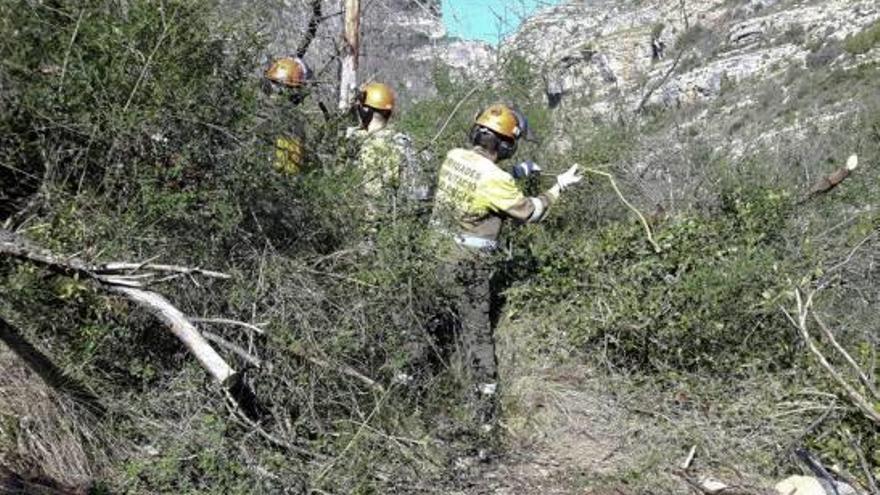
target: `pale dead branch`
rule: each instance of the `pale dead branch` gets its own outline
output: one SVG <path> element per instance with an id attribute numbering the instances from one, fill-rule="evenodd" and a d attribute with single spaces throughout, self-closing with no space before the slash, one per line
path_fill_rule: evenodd
<path id="1" fill-rule="evenodd" d="M 223 348 L 224 348 L 237 355 L 256 368 L 261 368 L 262 363 L 259 358 L 255 357 L 240 346 L 229 341 L 213 333 L 204 330 L 202 333 L 205 339 L 214 343 Z"/>
<path id="2" fill-rule="evenodd" d="M 853 358 L 838 342 L 834 335 L 827 326 L 814 311 L 812 315 L 814 320 L 818 325 L 823 334 L 828 341 L 850 366 L 856 374 L 861 382 L 870 392 L 874 400 L 880 402 L 880 394 L 875 386 L 864 371 L 860 367 Z"/>
<path id="3" fill-rule="evenodd" d="M 136 271 L 137 267 L 148 266 L 152 264 L 120 263 L 110 263 L 100 267 L 94 266 L 76 257 L 62 257 L 33 244 L 17 234 L 0 228 L 0 255 L 14 258 L 43 266 L 56 273 L 94 281 L 103 289 L 109 292 L 121 295 L 152 313 L 167 325 L 175 336 L 193 353 L 215 380 L 224 386 L 231 386 L 235 381 L 237 374 L 216 352 L 198 331 L 194 324 L 178 309 L 161 295 L 155 292 L 143 289 L 141 280 L 144 274 L 116 275 L 121 270 Z M 154 270 L 189 274 L 199 274 L 223 278 L 228 276 L 217 272 L 166 265 L 152 265 Z"/>
<path id="4" fill-rule="evenodd" d="M 212 278 L 225 279 L 231 279 L 230 275 L 220 272 L 198 268 L 164 264 L 157 264 L 146 262 L 142 263 L 120 262 L 110 262 L 98 266 L 97 271 L 101 273 L 122 272 L 128 272 L 144 270 L 149 270 L 159 272 L 174 273 L 184 275 L 199 275 Z"/>
<path id="5" fill-rule="evenodd" d="M 198 323 L 203 323 L 236 326 L 242 327 L 261 335 L 265 333 L 263 329 L 258 326 L 248 323 L 236 320 L 221 318 L 190 318 L 191 321 Z"/>
<path id="6" fill-rule="evenodd" d="M 157 293 L 129 287 L 113 287 L 112 291 L 119 293 L 139 305 L 146 308 L 169 327 L 176 337 L 189 349 L 216 380 L 223 385 L 228 386 L 237 374 L 216 352 L 183 313 L 171 304 L 162 296 Z"/>
<path id="7" fill-rule="evenodd" d="M 843 390 L 852 403 L 862 414 L 875 423 L 880 424 L 880 414 L 873 407 L 868 400 L 857 391 L 840 374 L 831 364 L 816 344 L 809 332 L 807 322 L 816 291 L 811 291 L 804 300 L 799 289 L 795 289 L 794 293 L 797 305 L 797 321 L 784 307 L 780 308 L 791 324 L 795 327 L 813 355 L 830 376 Z"/>
<path id="8" fill-rule="evenodd" d="M 685 459 L 681 464 L 681 469 L 685 470 L 685 471 L 689 469 L 695 457 L 696 451 L 696 444 L 690 448 L 690 449 L 688 454 Z"/>

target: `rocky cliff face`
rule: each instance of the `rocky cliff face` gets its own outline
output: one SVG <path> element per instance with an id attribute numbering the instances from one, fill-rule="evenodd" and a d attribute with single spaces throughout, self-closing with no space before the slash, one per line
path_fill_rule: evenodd
<path id="1" fill-rule="evenodd" d="M 880 104 L 876 84 L 880 71 L 880 3 L 873 0 L 578 0 L 545 10 L 526 22 L 506 44 L 500 56 L 523 56 L 541 76 L 543 87 L 531 88 L 533 98 L 542 98 L 553 109 L 555 132 L 551 142 L 556 151 L 566 152 L 578 146 L 567 139 L 565 130 L 598 121 L 622 120 L 633 123 L 638 135 L 638 145 L 623 163 L 612 164 L 620 175 L 643 194 L 642 203 L 672 205 L 696 201 L 698 183 L 715 180 L 704 164 L 724 162 L 730 166 L 749 167 L 749 161 L 770 156 L 793 167 L 778 173 L 810 179 L 812 172 L 839 158 L 832 154 L 857 150 L 859 142 L 832 142 L 824 135 L 847 135 L 846 126 L 862 126 L 862 111 Z M 706 175 L 695 181 L 693 173 Z"/>
<path id="2" fill-rule="evenodd" d="M 635 110 L 641 105 L 679 106 L 717 97 L 726 83 L 780 79 L 791 66 L 804 66 L 810 57 L 832 58 L 825 63 L 836 62 L 842 51 L 818 53 L 820 49 L 862 31 L 880 18 L 880 7 L 874 0 L 834 0 L 812 1 L 780 0 L 651 0 L 647 1 L 581 0 L 547 10 L 526 22 L 508 46 L 508 50 L 523 54 L 544 76 L 546 83 L 544 89 L 550 101 L 557 101 L 564 108 L 589 106 L 590 111 L 603 114 L 619 109 Z M 861 65 L 873 58 L 869 57 L 855 62 Z"/>

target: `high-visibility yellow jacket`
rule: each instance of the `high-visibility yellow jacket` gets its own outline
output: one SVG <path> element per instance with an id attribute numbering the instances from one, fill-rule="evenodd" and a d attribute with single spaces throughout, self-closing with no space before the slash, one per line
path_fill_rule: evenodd
<path id="1" fill-rule="evenodd" d="M 501 230 L 503 220 L 506 216 L 523 222 L 536 222 L 542 220 L 557 196 L 548 191 L 536 197 L 527 197 L 520 191 L 511 175 L 497 166 L 494 162 L 474 150 L 452 149 L 439 169 L 432 222 L 439 230 L 463 237 L 481 239 L 491 242 L 496 240 Z"/>
<path id="2" fill-rule="evenodd" d="M 300 108 L 280 96 L 276 95 L 263 97 L 263 107 L 258 115 L 257 124 L 253 131 L 263 142 L 272 147 L 268 159 L 275 170 L 283 174 L 292 176 L 301 173 L 307 160 L 308 153 L 306 147 L 305 116 Z"/>

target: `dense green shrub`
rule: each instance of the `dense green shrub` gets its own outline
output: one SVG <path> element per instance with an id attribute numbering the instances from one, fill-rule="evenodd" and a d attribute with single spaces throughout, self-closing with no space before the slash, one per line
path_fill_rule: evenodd
<path id="1" fill-rule="evenodd" d="M 844 42 L 844 49 L 848 52 L 854 55 L 860 55 L 868 52 L 880 42 L 880 22 L 876 22 L 864 30 L 854 35 L 847 38 Z"/>
<path id="2" fill-rule="evenodd" d="M 588 352 L 598 348 L 613 365 L 646 371 L 695 371 L 729 373 L 756 365 L 773 367 L 791 360 L 792 335 L 781 321 L 777 303 L 785 288 L 785 275 L 793 269 L 785 260 L 782 235 L 789 199 L 774 190 L 737 191 L 727 194 L 717 212 L 679 216 L 658 227 L 657 240 L 664 251 L 654 254 L 640 225 L 632 221 L 601 226 L 589 235 L 576 235 L 572 225 L 566 235 L 532 236 L 528 247 L 539 268 L 536 276 L 509 291 L 511 313 L 542 321 L 541 332 L 565 332 L 573 345 Z"/>

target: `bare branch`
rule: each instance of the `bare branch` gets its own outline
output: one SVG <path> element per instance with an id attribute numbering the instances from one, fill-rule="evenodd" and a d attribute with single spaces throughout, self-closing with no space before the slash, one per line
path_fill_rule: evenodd
<path id="1" fill-rule="evenodd" d="M 265 333 L 263 329 L 255 325 L 235 320 L 222 318 L 190 318 L 191 321 L 199 323 L 205 323 L 222 324 L 242 327 L 253 331 L 261 335 Z"/>
<path id="2" fill-rule="evenodd" d="M 234 353 L 256 368 L 261 368 L 261 363 L 260 359 L 254 356 L 238 345 L 228 341 L 225 339 L 213 333 L 207 331 L 203 331 L 202 334 L 206 340 L 213 342 L 219 346 L 228 350 Z"/>
<path id="3" fill-rule="evenodd" d="M 817 313 L 813 312 L 812 316 L 825 337 L 851 367 L 855 372 L 864 386 L 870 391 L 874 400 L 880 401 L 880 394 L 875 386 L 865 373 L 859 366 L 849 353 L 841 346 L 831 331 L 820 318 Z"/>
<path id="4" fill-rule="evenodd" d="M 641 113 L 650 98 L 656 90 L 663 86 L 673 74 L 677 67 L 686 50 L 680 49 L 671 66 L 661 79 L 649 90 L 646 93 L 641 100 L 634 113 Z"/>
<path id="5" fill-rule="evenodd" d="M 59 93 L 63 88 L 67 71 L 69 60 L 73 45 L 78 35 L 82 19 L 85 13 L 85 9 L 81 9 L 73 33 L 70 38 L 62 65 L 59 86 Z"/>
<path id="6" fill-rule="evenodd" d="M 867 418 L 880 425 L 880 415 L 864 397 L 860 394 L 837 372 L 814 342 L 807 328 L 806 324 L 815 291 L 808 294 L 806 302 L 801 297 L 800 290 L 796 288 L 795 293 L 798 310 L 798 321 L 795 321 L 785 308 L 781 308 L 785 315 L 798 331 L 811 352 L 819 363 L 838 384 L 849 398 L 852 404 L 860 410 Z"/>
<path id="7" fill-rule="evenodd" d="M 305 35 L 296 51 L 296 55 L 301 58 L 305 55 L 310 45 L 314 39 L 317 33 L 318 26 L 325 18 L 322 11 L 322 0 L 311 0 L 311 8 L 312 12 Z"/>
<path id="8" fill-rule="evenodd" d="M 230 275 L 220 272 L 196 268 L 173 265 L 148 263 L 115 262 L 111 262 L 97 266 L 96 271 L 101 274 L 125 271 L 137 271 L 142 269 L 163 272 L 175 273 L 185 275 L 200 275 L 213 278 L 224 279 L 231 279 Z"/>
<path id="9" fill-rule="evenodd" d="M 237 374 L 216 352 L 183 313 L 171 304 L 162 296 L 156 293 L 139 289 L 127 287 L 113 287 L 112 291 L 119 293 L 137 304 L 146 308 L 167 325 L 175 335 L 196 357 L 214 378 L 220 383 L 225 386 L 229 385 Z"/>
<path id="10" fill-rule="evenodd" d="M 105 265 L 104 271 L 76 257 L 64 258 L 31 243 L 19 235 L 5 229 L 0 229 L 0 256 L 4 255 L 44 266 L 55 273 L 93 280 L 109 292 L 120 294 L 136 304 L 147 309 L 168 325 L 172 332 L 196 357 L 216 380 L 224 386 L 231 386 L 237 374 L 215 351 L 183 313 L 158 293 L 142 289 L 140 279 L 151 274 L 115 275 L 111 274 L 123 269 L 137 269 L 151 264 L 119 263 Z M 153 269 L 189 274 L 196 273 L 208 274 L 212 276 L 229 277 L 224 274 L 197 269 L 191 269 L 168 265 L 152 265 Z"/>
<path id="11" fill-rule="evenodd" d="M 126 102 L 121 111 L 121 114 L 125 114 L 132 102 L 152 63 L 153 59 L 166 38 L 169 30 L 169 26 L 167 23 L 163 28 L 163 30 L 156 44 L 147 59 L 130 93 Z M 172 21 L 176 18 L 177 12 L 176 9 L 172 17 Z"/>

